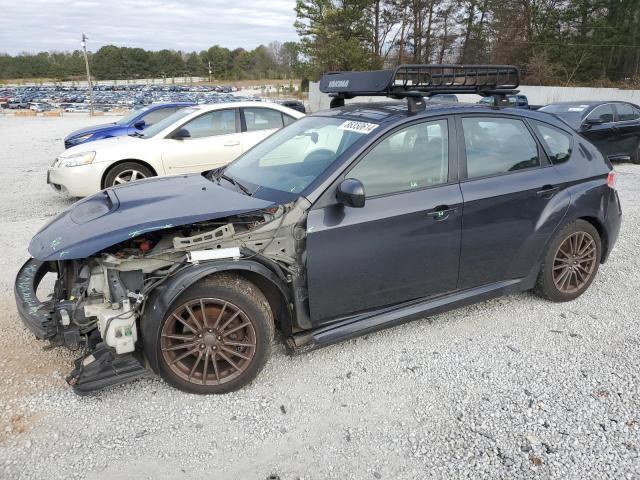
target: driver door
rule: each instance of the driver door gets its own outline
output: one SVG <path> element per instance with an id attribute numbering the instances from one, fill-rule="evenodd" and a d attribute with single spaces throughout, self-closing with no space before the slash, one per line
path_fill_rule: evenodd
<path id="1" fill-rule="evenodd" d="M 343 177 L 359 179 L 365 187 L 366 201 L 362 208 L 346 206 L 335 201 L 335 186 L 326 192 L 328 196 L 310 211 L 307 220 L 307 258 L 306 262 L 311 324 L 318 326 L 344 316 L 455 290 L 457 284 L 461 233 L 462 197 L 455 167 L 455 151 L 449 144 L 449 122 L 446 118 L 413 124 L 392 132 L 365 154 Z"/>
<path id="2" fill-rule="evenodd" d="M 170 136 L 163 139 L 162 158 L 163 165 L 168 175 L 204 171 L 225 165 L 239 156 L 242 152 L 242 140 L 239 125 L 239 113 L 237 108 L 229 108 L 207 112 L 189 121 L 176 130 L 187 130 L 189 136 L 182 139 L 175 139 Z"/>

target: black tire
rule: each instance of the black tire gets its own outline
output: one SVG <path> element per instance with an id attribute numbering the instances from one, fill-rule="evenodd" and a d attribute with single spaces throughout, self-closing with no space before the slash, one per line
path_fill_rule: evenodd
<path id="1" fill-rule="evenodd" d="M 538 294 L 549 300 L 556 302 L 563 302 L 570 301 L 580 296 L 589 288 L 597 273 L 602 254 L 602 247 L 600 235 L 592 224 L 583 220 L 578 220 L 563 227 L 554 237 L 548 248 L 543 261 L 535 289 Z M 577 247 L 578 253 L 584 248 L 586 261 L 579 255 L 568 255 L 563 252 L 570 245 L 574 238 L 576 246 L 578 241 L 582 241 L 588 246 L 591 238 L 595 248 L 591 254 L 591 247 Z M 568 285 L 564 285 L 568 280 Z"/>
<path id="2" fill-rule="evenodd" d="M 636 164 L 640 164 L 640 146 L 639 146 L 634 154 L 632 154 L 631 159 L 631 163 Z"/>
<path id="3" fill-rule="evenodd" d="M 255 285 L 238 275 L 224 273 L 209 277 L 191 286 L 176 299 L 166 312 L 165 317 L 154 334 L 159 374 L 169 384 L 185 392 L 201 394 L 221 394 L 236 390 L 250 383 L 264 367 L 270 355 L 274 331 L 274 322 L 272 312 L 264 295 Z M 196 320 L 216 330 L 207 329 L 204 338 L 186 327 L 183 321 L 177 324 L 173 314 L 192 301 L 197 304 L 186 316 L 190 325 L 195 326 L 192 322 Z M 242 324 L 248 321 L 251 325 L 239 330 L 242 336 L 246 330 L 251 333 L 238 339 L 231 338 L 238 333 L 224 334 L 224 324 L 231 323 L 227 331 L 235 329 L 233 321 Z M 182 347 L 181 352 L 194 347 L 193 353 L 176 362 L 178 356 L 172 349 L 183 341 L 185 345 L 193 341 L 190 347 Z M 193 338 L 174 340 L 166 336 L 181 336 L 176 327 L 183 328 L 182 333 Z M 247 341 L 255 346 L 249 347 L 236 345 Z M 230 346 L 225 342 L 235 339 L 236 346 Z M 197 305 L 202 305 L 205 315 L 200 314 Z M 236 311 L 240 311 L 235 320 L 229 320 Z M 205 345 L 206 341 L 215 342 L 214 336 L 221 341 Z M 223 356 L 237 364 L 234 368 Z M 201 360 L 202 355 L 207 363 L 207 368 Z M 185 379 L 187 369 L 192 374 Z M 225 302 L 225 306 L 220 308 L 220 302 Z M 225 372 L 230 373 L 224 378 Z"/>
<path id="4" fill-rule="evenodd" d="M 134 161 L 128 161 L 116 165 L 109 170 L 105 176 L 103 188 L 107 188 L 121 184 L 115 180 L 127 172 L 137 172 L 142 175 L 135 179 L 141 179 L 156 176 L 151 169 L 141 163 Z"/>

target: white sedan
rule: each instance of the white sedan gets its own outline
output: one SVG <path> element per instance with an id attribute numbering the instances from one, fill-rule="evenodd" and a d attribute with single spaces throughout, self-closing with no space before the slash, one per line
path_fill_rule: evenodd
<path id="1" fill-rule="evenodd" d="M 171 175 L 204 171 L 225 165 L 277 130 L 304 116 L 301 112 L 276 104 L 255 102 L 235 102 L 233 103 L 205 105 L 183 108 L 134 136 L 115 137 L 78 145 L 64 151 L 48 169 L 47 181 L 56 190 L 74 197 L 84 197 L 95 193 L 104 188 L 153 176 Z"/>

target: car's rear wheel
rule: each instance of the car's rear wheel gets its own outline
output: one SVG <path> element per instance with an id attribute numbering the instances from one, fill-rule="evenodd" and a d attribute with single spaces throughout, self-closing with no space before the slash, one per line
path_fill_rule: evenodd
<path id="1" fill-rule="evenodd" d="M 124 162 L 117 165 L 110 170 L 108 172 L 105 178 L 104 187 L 111 187 L 154 176 L 154 173 L 146 166 L 138 162 Z"/>
<path id="2" fill-rule="evenodd" d="M 576 298 L 586 291 L 594 279 L 598 269 L 602 253 L 601 239 L 598 232 L 592 224 L 583 220 L 578 220 L 566 226 L 554 237 L 545 256 L 538 279 L 537 290 L 541 295 L 550 300 L 558 302 L 570 301 Z"/>
<path id="3" fill-rule="evenodd" d="M 190 287 L 171 305 L 160 327 L 157 346 L 160 374 L 168 383 L 181 390 L 201 394 L 224 393 L 238 389 L 252 381 L 262 369 L 269 357 L 274 328 L 272 313 L 265 297 L 257 287 L 240 276 L 228 274 L 221 274 L 209 278 Z"/>

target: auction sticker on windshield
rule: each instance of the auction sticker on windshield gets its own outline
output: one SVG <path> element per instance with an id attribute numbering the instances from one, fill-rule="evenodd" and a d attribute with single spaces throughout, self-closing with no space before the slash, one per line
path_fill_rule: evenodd
<path id="1" fill-rule="evenodd" d="M 371 132 L 380 125 L 370 123 L 355 121 L 346 121 L 337 127 L 340 130 L 352 131 L 360 133 L 367 134 Z"/>

